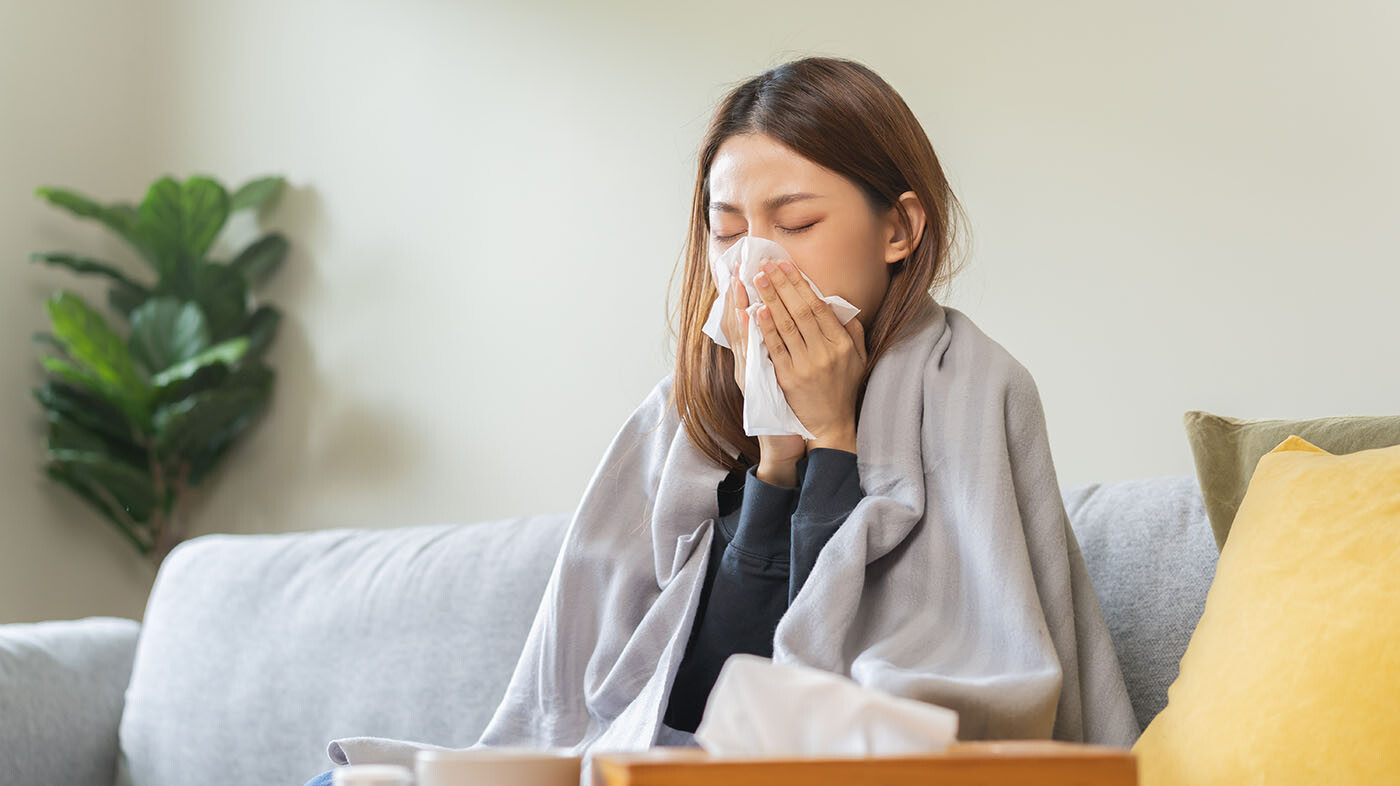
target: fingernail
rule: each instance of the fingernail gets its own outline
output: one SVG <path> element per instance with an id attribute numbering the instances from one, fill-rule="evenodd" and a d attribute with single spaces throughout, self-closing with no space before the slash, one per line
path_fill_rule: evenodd
<path id="1" fill-rule="evenodd" d="M 755 282 L 761 287 L 766 288 L 771 285 L 766 272 L 761 272 L 755 276 Z"/>

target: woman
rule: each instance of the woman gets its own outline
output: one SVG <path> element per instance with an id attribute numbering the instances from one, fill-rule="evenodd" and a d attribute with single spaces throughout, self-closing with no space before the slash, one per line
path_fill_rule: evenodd
<path id="1" fill-rule="evenodd" d="M 926 135 L 900 96 L 871 69 L 845 58 L 809 57 L 775 67 L 737 86 L 720 103 L 701 146 L 681 290 L 677 361 L 614 438 L 576 511 L 506 695 L 475 746 L 569 747 L 576 752 L 698 743 L 692 733 L 723 657 L 740 650 L 827 669 L 876 689 L 958 709 L 960 739 L 1042 737 L 1130 746 L 1139 734 L 1111 641 L 1061 501 L 1036 385 L 1024 367 L 959 311 L 939 305 L 931 295 L 951 278 L 957 204 Z M 719 294 L 708 263 L 744 236 L 775 241 L 790 253 L 796 269 L 772 268 L 758 325 L 784 398 L 812 437 L 748 434 L 742 423 L 747 294 L 731 280 L 724 330 L 734 350 L 722 348 L 700 330 Z M 411 762 L 415 751 L 439 745 L 359 736 L 330 743 L 336 763 Z M 801 279 L 800 270 L 826 295 L 840 295 L 861 310 L 844 325 Z"/>

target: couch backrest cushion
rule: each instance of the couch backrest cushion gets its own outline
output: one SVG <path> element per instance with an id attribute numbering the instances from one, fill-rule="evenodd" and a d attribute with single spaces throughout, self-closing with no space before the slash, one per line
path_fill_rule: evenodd
<path id="1" fill-rule="evenodd" d="M 89 618 L 0 625 L 0 784 L 7 786 L 108 786 L 113 782 L 122 704 L 141 627 L 137 620 L 95 615 Z"/>
<path id="2" fill-rule="evenodd" d="M 381 529 L 339 529 L 265 535 L 207 535 L 184 542 L 170 553 L 158 574 L 145 613 L 120 727 L 119 786 L 187 786 L 193 783 L 298 784 L 331 767 L 325 745 L 333 738 L 362 735 L 419 740 L 458 748 L 473 744 L 501 699 L 560 548 L 570 514 L 564 512 L 476 523 Z"/>
<path id="3" fill-rule="evenodd" d="M 1177 475 L 1088 484 L 1063 489 L 1064 503 L 1110 630 L 1141 729 L 1166 705 L 1166 689 L 1177 676 L 1179 663 L 1202 612 L 1219 554 L 1197 481 L 1193 475 Z"/>

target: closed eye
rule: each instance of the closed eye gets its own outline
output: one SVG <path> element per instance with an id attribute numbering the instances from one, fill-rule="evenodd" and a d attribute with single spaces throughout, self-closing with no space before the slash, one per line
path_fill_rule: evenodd
<path id="1" fill-rule="evenodd" d="M 779 227 L 779 229 L 790 234 L 795 234 L 808 230 L 820 221 L 815 221 L 807 225 L 801 227 L 789 229 L 790 228 Z M 726 236 L 716 235 L 711 235 L 716 241 L 726 242 L 742 235 L 744 233 L 738 233 Z"/>

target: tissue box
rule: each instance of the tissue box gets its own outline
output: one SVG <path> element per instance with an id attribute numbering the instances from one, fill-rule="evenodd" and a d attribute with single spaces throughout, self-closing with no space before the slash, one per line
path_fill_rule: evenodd
<path id="1" fill-rule="evenodd" d="M 847 786 L 854 783 L 876 783 L 886 786 L 939 784 L 943 786 L 1022 786 L 1031 782 L 1041 786 L 1137 786 L 1136 756 L 1129 749 L 1048 740 L 960 741 L 939 754 L 911 756 L 768 758 L 716 758 L 699 748 L 662 746 L 635 753 L 598 753 L 593 757 L 594 783 L 604 786 L 764 786 Z"/>

